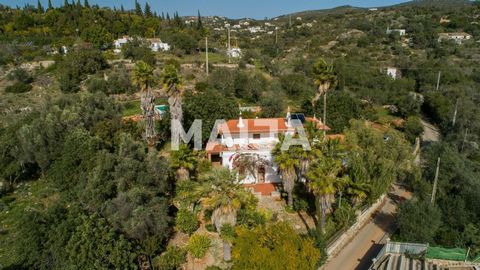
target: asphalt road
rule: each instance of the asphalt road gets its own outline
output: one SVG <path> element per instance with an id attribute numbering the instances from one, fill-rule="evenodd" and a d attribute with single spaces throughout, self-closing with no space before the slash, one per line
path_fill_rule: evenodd
<path id="1" fill-rule="evenodd" d="M 368 269 L 371 264 L 372 260 L 382 248 L 382 240 L 385 240 L 386 233 L 391 233 L 395 228 L 395 219 L 393 215 L 396 211 L 398 203 L 411 197 L 410 193 L 397 185 L 393 185 L 392 191 L 390 192 L 386 202 L 373 219 L 362 228 L 345 248 L 333 258 L 327 262 L 323 269 L 328 270 L 363 270 Z"/>

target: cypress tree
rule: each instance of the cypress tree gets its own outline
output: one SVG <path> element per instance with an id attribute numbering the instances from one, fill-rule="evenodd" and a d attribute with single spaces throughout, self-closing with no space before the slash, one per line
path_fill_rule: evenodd
<path id="1" fill-rule="evenodd" d="M 66 7 L 64 8 L 69 7 L 69 5 L 68 0 L 64 0 L 64 7 Z"/>
<path id="2" fill-rule="evenodd" d="M 201 18 L 200 11 L 198 10 L 197 26 L 197 29 L 202 29 L 203 27 L 202 19 Z"/>
<path id="3" fill-rule="evenodd" d="M 144 13 L 146 17 L 151 17 L 152 15 L 151 8 L 149 4 L 148 3 L 147 1 L 145 5 Z"/>
<path id="4" fill-rule="evenodd" d="M 54 9 L 53 8 L 53 4 L 52 6 L 51 0 L 48 0 L 48 10 Z"/>
<path id="5" fill-rule="evenodd" d="M 90 8 L 90 6 L 88 0 L 84 0 L 84 7 L 86 8 Z"/>
<path id="6" fill-rule="evenodd" d="M 120 11 L 123 13 L 125 12 L 123 5 L 122 3 Z"/>
<path id="7" fill-rule="evenodd" d="M 77 0 L 76 6 L 79 10 L 80 9 L 82 8 L 82 4 L 81 4 L 80 0 Z"/>
<path id="8" fill-rule="evenodd" d="M 37 11 L 40 13 L 44 13 L 44 9 L 40 1 L 41 0 L 38 0 L 37 3 Z"/>
<path id="9" fill-rule="evenodd" d="M 135 14 L 139 16 L 143 16 L 142 8 L 141 7 L 137 0 L 135 0 Z"/>
<path id="10" fill-rule="evenodd" d="M 167 11 L 166 18 L 166 19 L 170 21 L 170 17 L 168 12 Z"/>

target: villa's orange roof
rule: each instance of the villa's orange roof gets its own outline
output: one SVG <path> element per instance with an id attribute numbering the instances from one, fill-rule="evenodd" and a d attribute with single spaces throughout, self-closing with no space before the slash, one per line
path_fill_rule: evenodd
<path id="1" fill-rule="evenodd" d="M 242 119 L 243 123 L 243 127 L 239 128 L 238 126 L 240 119 L 236 119 L 227 121 L 226 124 L 221 125 L 218 130 L 221 134 L 229 133 L 233 134 L 243 132 L 251 133 L 274 132 L 283 132 L 294 129 L 291 127 L 287 127 L 286 123 L 284 118 L 262 118 L 260 119 Z"/>

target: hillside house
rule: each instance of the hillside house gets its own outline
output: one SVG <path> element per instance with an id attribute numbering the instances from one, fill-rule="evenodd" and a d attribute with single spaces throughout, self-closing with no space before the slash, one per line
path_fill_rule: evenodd
<path id="1" fill-rule="evenodd" d="M 230 120 L 223 124 L 217 127 L 218 135 L 217 140 L 208 143 L 206 149 L 207 155 L 210 161 L 216 166 L 222 166 L 233 170 L 237 170 L 241 178 L 241 183 L 257 192 L 267 196 L 276 190 L 277 185 L 281 184 L 281 176 L 277 166 L 274 161 L 274 157 L 272 151 L 279 141 L 279 136 L 284 135 L 294 135 L 297 130 L 295 125 L 302 125 L 307 122 L 314 123 L 319 130 L 329 130 L 330 128 L 317 119 L 305 117 L 303 114 L 293 114 L 287 113 L 286 118 L 269 118 L 243 119 L 241 115 L 238 119 Z M 249 171 L 240 171 L 245 160 L 247 160 L 255 164 Z"/>
<path id="2" fill-rule="evenodd" d="M 438 42 L 442 42 L 444 40 L 452 40 L 456 43 L 458 44 L 462 44 L 464 41 L 469 40 L 473 37 L 469 34 L 464 32 L 456 32 L 454 33 L 439 33 L 439 35 Z"/>
<path id="3" fill-rule="evenodd" d="M 164 51 L 169 51 L 171 47 L 168 43 L 165 43 L 160 40 L 162 39 L 155 38 L 147 39 L 147 40 L 150 44 L 150 48 L 153 52 Z"/>
<path id="4" fill-rule="evenodd" d="M 240 58 L 242 55 L 242 50 L 239 48 L 231 48 L 227 50 L 227 56 L 234 58 Z"/>
<path id="5" fill-rule="evenodd" d="M 388 35 L 392 34 L 397 33 L 401 36 L 405 36 L 406 34 L 406 30 L 404 29 L 390 29 L 388 28 L 386 32 L 387 36 Z"/>
<path id="6" fill-rule="evenodd" d="M 128 43 L 131 39 L 130 37 L 126 36 L 123 37 L 115 40 L 114 40 L 113 44 L 114 48 L 114 53 L 120 53 L 123 46 Z"/>
<path id="7" fill-rule="evenodd" d="M 385 71 L 388 76 L 395 80 L 399 78 L 400 76 L 400 72 L 398 68 L 394 67 L 387 67 Z"/>

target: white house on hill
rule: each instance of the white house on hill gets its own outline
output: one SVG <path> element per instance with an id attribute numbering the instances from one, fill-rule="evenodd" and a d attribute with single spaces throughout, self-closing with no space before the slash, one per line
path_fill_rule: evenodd
<path id="1" fill-rule="evenodd" d="M 154 39 L 147 39 L 147 40 L 150 44 L 150 46 L 151 50 L 155 52 L 162 51 L 169 51 L 171 47 L 170 46 L 168 43 L 165 43 L 161 41 L 161 40 L 157 38 L 152 38 Z"/>
<path id="2" fill-rule="evenodd" d="M 114 47 L 114 53 L 120 53 L 122 48 L 125 44 L 129 42 L 130 38 L 131 37 L 125 36 L 123 37 L 113 41 L 115 42 L 113 43 Z"/>
<path id="3" fill-rule="evenodd" d="M 227 50 L 227 56 L 229 56 L 233 58 L 240 58 L 242 56 L 242 52 L 240 48 L 229 48 L 231 49 Z"/>
<path id="4" fill-rule="evenodd" d="M 405 36 L 406 34 L 406 30 L 404 29 L 390 29 L 388 28 L 386 32 L 387 35 L 388 33 L 388 35 L 393 33 L 397 33 L 401 36 Z"/>
<path id="5" fill-rule="evenodd" d="M 454 42 L 458 44 L 462 44 L 462 42 L 466 40 L 470 40 L 472 37 L 473 36 L 469 34 L 464 32 L 459 32 L 455 33 L 439 33 L 439 35 L 438 42 L 442 42 L 444 40 L 451 40 L 456 41 Z"/>
<path id="6" fill-rule="evenodd" d="M 241 183 L 257 192 L 267 196 L 276 190 L 276 186 L 281 183 L 281 176 L 277 166 L 274 161 L 274 157 L 272 151 L 278 142 L 280 135 L 294 135 L 296 132 L 295 124 L 309 122 L 314 123 L 319 130 L 329 130 L 329 128 L 316 118 L 306 118 L 301 114 L 293 114 L 288 113 L 286 118 L 277 118 L 243 119 L 241 115 L 238 119 L 230 120 L 223 124 L 217 127 L 218 136 L 216 141 L 208 143 L 206 149 L 208 157 L 214 165 L 221 166 L 237 171 L 242 176 Z M 247 160 L 255 164 L 254 168 L 246 171 L 240 171 L 244 167 L 240 165 Z M 298 119 L 297 123 L 292 119 Z"/>

